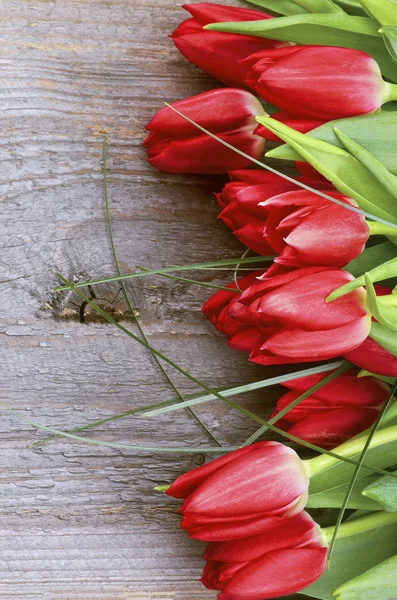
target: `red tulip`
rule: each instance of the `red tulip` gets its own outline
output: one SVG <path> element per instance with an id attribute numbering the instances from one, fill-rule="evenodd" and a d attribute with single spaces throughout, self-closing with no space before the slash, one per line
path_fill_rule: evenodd
<path id="1" fill-rule="evenodd" d="M 192 63 L 205 71 L 226 85 L 241 87 L 245 87 L 246 70 L 239 62 L 249 55 L 263 49 L 284 46 L 285 43 L 273 40 L 268 40 L 254 36 L 234 34 L 204 30 L 203 26 L 213 22 L 248 21 L 261 20 L 273 18 L 264 12 L 248 9 L 209 3 L 198 3 L 183 6 L 193 17 L 181 23 L 170 36 L 178 50 Z"/>
<path id="2" fill-rule="evenodd" d="M 249 165 L 250 161 L 234 152 L 202 132 L 168 107 L 165 107 L 156 113 L 146 127 L 150 133 L 144 143 L 147 150 L 148 160 L 153 166 L 162 171 L 174 173 L 223 173 L 230 169 L 244 168 Z M 255 158 L 260 158 L 264 149 L 264 139 L 253 133 L 256 127 L 255 115 L 264 114 L 262 106 L 254 96 L 246 91 L 233 88 L 222 88 L 196 95 L 174 103 L 173 106 L 182 113 L 227 142 Z"/>
<path id="3" fill-rule="evenodd" d="M 201 581 L 209 589 L 221 590 L 218 600 L 263 600 L 275 598 L 301 590 L 317 579 L 325 569 L 327 546 L 322 537 L 320 528 L 306 512 L 302 512 L 276 528 L 251 537 L 218 543 L 209 543 L 203 557 L 207 561 Z"/>
<path id="4" fill-rule="evenodd" d="M 324 124 L 327 121 L 316 119 L 302 119 L 294 117 L 283 111 L 279 111 L 269 116 L 273 119 L 284 124 L 301 133 L 306 133 Z M 270 141 L 280 142 L 283 143 L 281 139 L 262 125 L 258 125 L 255 131 L 256 134 L 261 136 Z"/>
<path id="5" fill-rule="evenodd" d="M 174 482 L 166 493 L 176 498 L 186 498 L 180 510 L 183 516 L 181 527 L 189 532 L 189 537 L 206 541 L 218 541 L 231 540 L 253 535 L 277 526 L 303 510 L 306 502 L 309 477 L 305 466 L 294 450 L 279 443 L 265 441 L 243 448 L 183 475 Z"/>
<path id="6" fill-rule="evenodd" d="M 364 218 L 360 215 L 324 199 L 268 172 L 266 176 L 267 182 L 255 185 L 233 181 L 226 184 L 221 193 L 215 195 L 222 210 L 219 216 L 241 242 L 258 254 L 267 255 L 278 253 L 275 263 L 289 267 L 299 267 L 315 265 L 343 267 L 362 252 L 369 235 L 369 229 Z M 303 180 L 315 189 L 326 190 L 330 196 L 352 206 L 357 206 L 354 200 L 327 190 L 330 186 L 325 182 Z M 326 237 L 327 244 L 323 245 Z"/>
<path id="7" fill-rule="evenodd" d="M 290 115 L 303 119 L 317 119 L 325 121 L 369 113 L 379 109 L 383 103 L 395 98 L 397 86 L 383 82 L 377 62 L 365 53 L 352 49 L 340 47 L 312 46 L 295 46 L 257 52 L 242 61 L 248 72 L 246 83 L 254 89 L 264 99 Z"/>
<path id="8" fill-rule="evenodd" d="M 334 448 L 368 428 L 375 422 L 380 410 L 388 395 L 388 386 L 382 382 L 372 377 L 358 378 L 356 370 L 350 370 L 322 387 L 289 411 L 277 422 L 277 426 L 295 436 L 309 442 L 326 449 Z M 278 400 L 276 408 L 271 417 L 275 416 L 303 393 L 325 378 L 329 374 L 321 374 L 295 379 L 281 384 L 291 390 L 285 394 Z"/>
<path id="9" fill-rule="evenodd" d="M 260 364 L 280 364 L 321 360 L 333 358 L 359 346 L 369 334 L 371 321 L 365 305 L 365 290 L 360 288 L 328 304 L 325 300 L 331 292 L 353 278 L 348 272 L 320 267 L 307 267 L 281 275 L 264 279 L 256 284 L 252 284 L 242 295 L 240 301 L 248 307 L 250 314 L 256 318 L 262 335 L 250 355 L 250 360 Z"/>
<path id="10" fill-rule="evenodd" d="M 228 336 L 228 345 L 236 349 L 250 352 L 250 361 L 266 365 L 326 360 L 346 353 L 358 347 L 367 338 L 372 322 L 365 306 L 365 290 L 361 288 L 327 304 L 325 300 L 331 292 L 353 278 L 348 272 L 320 266 L 304 268 L 290 271 L 281 275 L 269 276 L 269 271 L 251 283 L 247 281 L 243 293 L 235 298 L 220 296 L 220 292 L 216 292 L 204 306 L 203 311 L 217 329 Z"/>

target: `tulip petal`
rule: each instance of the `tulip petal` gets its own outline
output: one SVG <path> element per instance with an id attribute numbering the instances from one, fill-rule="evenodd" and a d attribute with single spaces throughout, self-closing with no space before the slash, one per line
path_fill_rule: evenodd
<path id="1" fill-rule="evenodd" d="M 327 548 L 294 548 L 278 550 L 266 554 L 239 570 L 229 582 L 219 596 L 219 600 L 262 600 L 271 599 L 296 592 L 306 587 L 318 578 L 324 572 Z"/>
<path id="2" fill-rule="evenodd" d="M 372 426 L 379 414 L 378 410 L 355 407 L 347 407 L 345 408 L 335 409 L 312 414 L 286 430 L 291 434 L 306 441 L 325 449 L 331 449 L 339 445 Z"/>
<path id="3" fill-rule="evenodd" d="M 359 367 L 373 373 L 385 376 L 397 377 L 397 358 L 395 357 L 368 336 L 361 345 L 345 353 L 344 354 L 344 358 Z"/>
<path id="4" fill-rule="evenodd" d="M 214 517 L 243 517 L 248 514 L 262 514 L 269 511 L 276 511 L 281 513 L 286 506 L 297 499 L 308 489 L 308 475 L 304 464 L 293 450 L 282 445 L 264 442 L 247 455 L 229 463 L 206 478 L 196 491 L 192 493 L 183 505 L 185 512 L 193 512 Z"/>
<path id="5" fill-rule="evenodd" d="M 258 306 L 258 311 L 279 320 L 285 326 L 302 329 L 314 332 L 320 330 L 329 330 L 334 331 L 339 327 L 355 322 L 367 314 L 364 305 L 365 291 L 361 288 L 355 290 L 356 294 L 348 294 L 340 298 L 343 302 L 337 304 L 338 300 L 328 303 L 324 301 L 331 292 L 345 283 L 352 280 L 353 276 L 344 271 L 336 270 L 329 270 L 310 275 L 300 276 L 298 271 L 298 278 L 264 295 Z"/>
<path id="6" fill-rule="evenodd" d="M 285 329 L 275 334 L 262 346 L 262 350 L 264 350 L 279 357 L 307 360 L 320 360 L 332 358 L 354 349 L 364 341 L 368 335 L 370 328 L 370 317 L 366 316 L 356 320 L 346 325 L 334 329 L 314 331 L 309 331 Z M 265 364 L 273 364 L 271 360 Z"/>
<path id="7" fill-rule="evenodd" d="M 196 468 L 188 472 L 177 478 L 165 493 L 170 496 L 177 498 L 184 499 L 188 497 L 209 475 L 233 461 L 247 454 L 255 451 L 257 446 L 262 443 L 258 441 L 258 444 L 253 444 L 242 448 L 227 454 L 204 465 Z"/>
<path id="8" fill-rule="evenodd" d="M 193 525 L 188 519 L 184 519 L 181 524 L 182 529 L 186 530 L 190 538 L 210 542 L 220 542 L 242 538 L 253 536 L 259 533 L 263 534 L 287 521 L 290 517 L 274 516 L 259 516 L 249 519 L 239 519 L 233 518 L 228 522 L 212 523 L 200 525 Z M 300 509 L 303 510 L 304 506 Z"/>
<path id="9" fill-rule="evenodd" d="M 262 533 L 251 537 L 218 543 L 210 543 L 207 548 L 204 554 L 204 560 L 227 562 L 246 562 L 251 561 L 266 553 L 283 548 L 293 547 L 301 543 L 303 539 L 308 543 L 307 533 L 312 532 L 314 536 L 313 539 L 318 540 L 317 528 L 315 523 L 308 513 L 302 511 L 300 514 L 283 522 L 280 526 L 267 531 L 265 535 Z"/>

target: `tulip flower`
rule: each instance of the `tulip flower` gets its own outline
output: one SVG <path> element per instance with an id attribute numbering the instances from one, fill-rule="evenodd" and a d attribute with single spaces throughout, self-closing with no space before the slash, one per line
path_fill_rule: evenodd
<path id="1" fill-rule="evenodd" d="M 220 194 L 216 194 L 218 203 L 223 209 L 219 216 L 241 242 L 254 251 L 261 255 L 280 254 L 275 260 L 276 264 L 294 268 L 315 265 L 342 267 L 361 254 L 369 237 L 370 232 L 364 217 L 320 197 L 314 193 L 305 190 L 272 174 L 268 174 L 266 184 L 250 185 L 233 182 L 226 185 Z M 325 189 L 330 196 L 352 206 L 358 207 L 355 201 L 343 195 L 327 190 L 328 184 L 316 180 L 307 183 L 317 189 Z M 323 244 L 326 237 L 328 244 Z"/>
<path id="2" fill-rule="evenodd" d="M 250 161 L 234 152 L 202 132 L 170 108 L 166 107 L 156 113 L 146 127 L 150 133 L 144 143 L 147 150 L 148 161 L 159 170 L 172 173 L 205 173 L 210 174 L 223 173 L 230 169 L 240 169 L 249 165 Z M 260 102 L 250 93 L 244 90 L 233 88 L 221 88 L 202 93 L 177 102 L 172 105 L 183 114 L 237 148 L 256 159 L 263 154 L 265 140 L 253 133 L 256 127 L 255 116 L 264 112 Z"/>
<path id="3" fill-rule="evenodd" d="M 365 341 L 356 348 L 348 352 L 343 354 L 344 358 L 353 364 L 365 370 L 382 376 L 397 377 L 397 358 L 390 353 L 376 342 L 368 337 Z"/>
<path id="4" fill-rule="evenodd" d="M 249 359 L 253 362 L 265 365 L 317 361 L 330 359 L 353 350 L 362 344 L 369 334 L 371 323 L 371 319 L 365 304 L 365 288 L 359 288 L 332 302 L 325 302 L 329 293 L 354 278 L 348 272 L 320 266 L 297 269 L 271 277 L 271 269 L 251 283 L 235 298 L 228 299 L 217 291 L 204 306 L 203 311 L 217 329 L 228 336 L 228 345 L 236 349 L 250 352 Z M 220 309 L 221 299 L 225 302 Z"/>
<path id="5" fill-rule="evenodd" d="M 170 496 L 186 499 L 180 509 L 183 518 L 180 526 L 188 532 L 189 537 L 206 541 L 220 541 L 237 539 L 258 534 L 281 524 L 302 511 L 306 503 L 309 478 L 307 468 L 295 451 L 277 442 L 264 441 L 238 450 L 183 475 L 176 480 L 166 492 Z"/>
<path id="6" fill-rule="evenodd" d="M 182 5 L 193 17 L 182 22 L 170 36 L 178 50 L 192 63 L 228 86 L 245 87 L 246 70 L 239 62 L 251 54 L 263 49 L 284 46 L 285 43 L 273 40 L 268 40 L 254 36 L 233 34 L 204 30 L 205 25 L 215 22 L 263 20 L 273 18 L 264 12 L 248 9 L 209 3 Z"/>
<path id="7" fill-rule="evenodd" d="M 369 428 L 375 421 L 388 395 L 388 386 L 382 382 L 372 377 L 358 378 L 356 370 L 349 370 L 319 389 L 286 413 L 277 423 L 278 427 L 299 438 L 326 449 L 331 449 Z M 278 399 L 276 408 L 271 417 L 275 416 L 303 393 L 324 379 L 327 375 L 320 374 L 296 379 L 281 384 L 291 390 Z"/>
<path id="8" fill-rule="evenodd" d="M 235 540 L 209 544 L 204 553 L 204 558 L 207 562 L 201 580 L 205 587 L 222 591 L 217 600 L 262 600 L 271 599 L 297 592 L 315 581 L 324 572 L 326 559 L 327 543 L 319 527 L 306 512 L 302 512 L 278 527 L 257 535 Z"/>
<path id="9" fill-rule="evenodd" d="M 370 113 L 377 110 L 386 102 L 397 99 L 397 85 L 388 83 L 383 80 L 377 63 L 371 56 L 357 50 L 340 47 L 314 46 L 296 46 L 266 50 L 255 53 L 243 61 L 248 73 L 246 83 L 251 87 L 264 99 L 285 112 L 300 119 L 317 119 L 326 121 Z"/>

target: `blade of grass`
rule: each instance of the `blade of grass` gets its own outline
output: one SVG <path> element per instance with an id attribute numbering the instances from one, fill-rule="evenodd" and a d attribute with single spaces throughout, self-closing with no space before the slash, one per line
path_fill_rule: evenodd
<path id="1" fill-rule="evenodd" d="M 120 283 L 124 297 L 135 323 L 142 338 L 146 343 L 149 350 L 157 366 L 160 370 L 162 374 L 177 396 L 182 403 L 184 399 L 151 347 L 140 323 L 135 310 L 133 306 L 124 282 L 122 280 Z M 103 187 L 105 202 L 105 206 L 108 231 L 112 254 L 117 273 L 119 276 L 122 274 L 116 251 L 110 214 L 109 203 L 109 198 L 107 180 L 107 137 L 104 135 L 103 144 Z M 190 407 L 187 411 L 209 438 L 219 446 L 223 445 L 207 427 Z"/>
<path id="2" fill-rule="evenodd" d="M 122 281 L 144 276 L 157 275 L 164 273 L 172 273 L 180 271 L 199 270 L 218 270 L 218 267 L 222 267 L 233 266 L 237 264 L 251 264 L 255 265 L 259 263 L 268 262 L 273 260 L 274 256 L 268 256 L 264 257 L 260 256 L 255 256 L 255 257 L 228 259 L 220 261 L 213 261 L 213 262 L 171 266 L 157 269 L 148 269 L 142 272 L 138 272 L 116 276 L 109 277 L 101 279 L 75 283 L 75 287 L 79 288 L 118 281 Z M 68 285 L 63 285 L 53 288 L 53 293 L 70 289 Z M 224 269 L 228 270 L 232 269 Z"/>
<path id="3" fill-rule="evenodd" d="M 274 424 L 282 418 L 286 414 L 301 402 L 346 371 L 351 367 L 351 364 L 346 361 L 337 369 L 332 373 L 303 393 L 268 421 L 270 424 Z M 263 425 L 241 445 L 244 447 L 253 443 L 268 430 L 267 425 Z"/>
<path id="4" fill-rule="evenodd" d="M 241 288 L 240 288 L 237 280 L 238 278 L 238 273 L 241 263 L 240 261 L 235 267 L 234 270 L 233 275 L 233 279 L 236 286 L 236 290 L 239 292 L 242 292 Z M 241 258 L 242 261 L 247 255 L 250 251 L 250 250 L 248 247 L 243 254 Z"/>
<path id="5" fill-rule="evenodd" d="M 100 426 L 109 422 L 144 412 L 153 410 L 175 404 L 179 399 L 173 398 L 149 406 L 145 406 L 130 410 L 90 423 L 86 425 L 68 430 L 68 433 L 80 432 L 89 429 Z M 238 386 L 216 388 L 216 391 L 221 393 L 223 397 L 228 397 L 267 387 L 276 384 L 268 383 L 275 379 L 275 378 Z M 296 373 L 291 373 L 277 377 L 277 382 L 280 383 L 296 378 L 330 371 L 342 364 L 340 361 L 303 370 Z M 216 396 L 208 395 L 204 397 L 199 393 L 194 393 L 184 396 L 185 400 L 201 398 L 210 400 L 216 399 Z M 56 438 L 52 436 L 33 443 L 32 446 L 44 444 Z M 149 411 L 146 415 L 151 416 Z"/>
<path id="6" fill-rule="evenodd" d="M 229 288 L 225 286 L 220 286 L 213 284 L 196 280 L 181 277 L 163 273 L 159 275 L 164 278 L 172 279 L 177 281 L 196 285 L 210 288 L 214 289 L 218 291 L 220 290 L 225 291 L 230 291 L 233 293 L 241 293 L 241 290 L 237 289 Z M 138 265 L 136 267 L 143 271 L 147 271 L 150 270 Z"/>
<path id="7" fill-rule="evenodd" d="M 302 377 L 330 371 L 341 366 L 345 361 L 338 361 L 314 367 L 296 372 L 278 376 L 256 382 L 242 386 L 229 389 L 221 393 L 225 397 L 236 395 L 242 393 L 253 391 Z M 175 410 L 179 410 L 183 405 L 174 404 L 165 406 L 164 408 L 151 410 L 143 415 L 145 417 L 155 417 Z M 184 401 L 183 406 L 192 406 L 214 400 L 216 396 L 210 394 Z"/>
<path id="8" fill-rule="evenodd" d="M 209 393 L 254 421 L 261 425 L 268 425 L 269 429 L 288 439 L 322 454 L 325 454 L 356 466 L 357 462 L 329 451 L 323 449 L 283 431 L 252 413 L 208 386 L 189 373 L 153 347 L 152 348 L 157 356 L 163 360 L 179 372 Z M 109 322 L 125 333 L 132 339 L 141 345 L 146 347 L 148 344 L 119 323 L 97 305 L 80 290 L 75 287 L 73 283 L 68 280 L 58 273 L 57 274 L 60 280 L 69 285 L 76 294 L 84 300 L 99 314 Z M 377 473 L 392 475 L 386 471 L 367 465 L 363 463 L 362 467 Z M 62 435 L 62 431 L 52 430 L 56 433 Z"/>
<path id="9" fill-rule="evenodd" d="M 362 466 L 367 452 L 370 446 L 374 436 L 386 411 L 387 411 L 392 401 L 397 388 L 397 378 L 391 389 L 388 397 L 382 409 L 369 434 L 353 474 L 343 502 L 337 519 L 329 547 L 328 549 L 327 558 L 328 563 L 330 562 L 337 538 L 338 531 L 342 523 L 345 512 L 355 484 Z"/>
<path id="10" fill-rule="evenodd" d="M 302 188 L 312 192 L 325 199 L 346 209 L 366 217 L 370 219 L 387 225 L 397 230 L 397 224 L 394 224 L 360 209 L 344 203 L 332 197 L 325 193 L 315 189 L 285 174 L 254 158 L 225 141 L 209 131 L 179 111 L 169 103 L 165 102 L 164 104 L 187 121 L 198 129 L 223 145 L 249 160 L 253 163 L 258 165 L 262 168 L 282 177 L 284 179 L 293 183 Z"/>
<path id="11" fill-rule="evenodd" d="M 18 419 L 40 430 L 50 432 L 55 435 L 72 439 L 78 441 L 95 445 L 108 447 L 116 449 L 125 449 L 137 452 L 164 453 L 214 453 L 218 454 L 232 451 L 238 449 L 238 447 L 188 447 L 173 447 L 151 446 L 134 446 L 132 445 L 106 441 L 79 436 L 37 423 L 28 419 L 6 405 L 6 409 Z"/>

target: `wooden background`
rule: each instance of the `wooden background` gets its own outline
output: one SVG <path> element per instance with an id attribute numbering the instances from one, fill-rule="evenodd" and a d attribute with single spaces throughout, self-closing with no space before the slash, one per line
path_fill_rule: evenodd
<path id="1" fill-rule="evenodd" d="M 116 245 L 124 271 L 132 271 L 137 264 L 152 267 L 237 257 L 243 250 L 217 218 L 212 192 L 222 184 L 222 178 L 159 174 L 146 163 L 142 145 L 145 124 L 165 100 L 171 101 L 215 87 L 216 83 L 182 58 L 166 35 L 186 16 L 176 0 L 2 0 L 0 7 L 0 128 L 0 214 L 0 309 L 2 400 L 26 418 L 63 430 L 174 396 L 146 351 L 111 326 L 86 311 L 84 325 L 79 322 L 81 302 L 71 294 L 52 294 L 57 270 L 74 281 L 114 274 L 105 218 L 101 168 L 102 136 L 108 134 L 109 184 Z M 2 408 L 0 468 L 0 599 L 122 600 L 146 598 L 184 600 L 213 599 L 217 596 L 200 585 L 202 543 L 192 541 L 178 528 L 177 502 L 151 491 L 205 460 L 205 455 L 136 454 L 62 440 L 45 446 L 27 447 L 44 435 Z M 264 370 L 249 364 L 245 356 L 229 350 L 198 310 L 210 292 L 204 288 L 154 278 L 137 280 L 129 289 L 151 343 L 211 386 L 238 384 L 264 378 Z M 209 445 L 203 433 L 184 411 L 159 420 L 123 419 L 92 432 L 95 438 L 135 444 Z M 256 425 L 216 402 L 197 411 L 225 445 L 240 443 L 254 431 Z M 129 318 L 117 284 L 95 288 L 102 305 L 119 318 Z M 245 406 L 267 416 L 276 390 L 241 399 Z M 173 374 L 174 380 L 185 394 L 195 389 L 187 381 Z M 204 274 L 207 281 L 219 281 L 212 272 Z"/>

